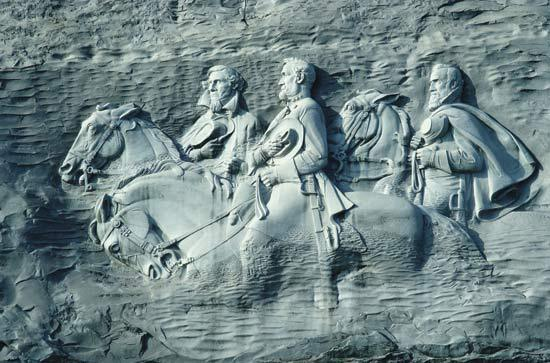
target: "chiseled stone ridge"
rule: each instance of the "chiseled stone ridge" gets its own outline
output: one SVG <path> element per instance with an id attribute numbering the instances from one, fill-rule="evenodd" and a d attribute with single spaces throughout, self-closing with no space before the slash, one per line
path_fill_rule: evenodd
<path id="1" fill-rule="evenodd" d="M 548 146 L 550 133 L 548 20 L 550 5 L 547 0 L 427 1 L 186 0 L 89 2 L 35 1 L 3 1 L 0 28 L 0 361 L 48 362 L 357 361 L 544 362 L 550 360 L 550 261 Z"/>

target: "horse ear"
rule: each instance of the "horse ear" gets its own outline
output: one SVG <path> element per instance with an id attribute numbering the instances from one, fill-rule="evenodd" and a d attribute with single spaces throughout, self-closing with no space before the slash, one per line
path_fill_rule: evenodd
<path id="1" fill-rule="evenodd" d="M 101 244 L 101 242 L 97 233 L 97 221 L 95 218 L 89 225 L 88 230 L 88 234 L 91 240 L 96 244 Z"/>
<path id="2" fill-rule="evenodd" d="M 134 233 L 141 238 L 145 238 L 149 232 L 150 226 L 149 218 L 143 210 L 139 209 L 134 209 L 127 211 L 124 215 L 124 220 L 130 230 Z"/>
<path id="3" fill-rule="evenodd" d="M 103 111 L 109 109 L 113 108 L 112 107 L 111 103 L 107 103 L 103 104 L 100 104 L 96 105 L 96 110 L 99 111 Z"/>
<path id="4" fill-rule="evenodd" d="M 383 102 L 388 104 L 392 104 L 394 103 L 399 99 L 400 95 L 401 94 L 396 93 L 392 93 L 390 94 L 381 94 L 374 98 L 372 102 L 374 104 L 378 104 L 376 103 Z"/>
<path id="5" fill-rule="evenodd" d="M 112 207 L 111 198 L 109 195 L 105 194 L 101 197 L 100 197 L 96 206 L 96 220 L 101 223 L 103 223 L 107 222 L 107 221 L 111 215 L 111 211 Z"/>
<path id="6" fill-rule="evenodd" d="M 120 116 L 119 117 L 120 120 L 127 119 L 128 119 L 135 116 L 141 112 L 142 111 L 140 107 L 134 104 L 129 105 L 131 108 L 126 111 Z"/>

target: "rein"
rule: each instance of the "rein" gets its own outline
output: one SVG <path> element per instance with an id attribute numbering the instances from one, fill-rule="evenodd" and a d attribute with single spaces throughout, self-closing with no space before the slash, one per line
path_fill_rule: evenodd
<path id="1" fill-rule="evenodd" d="M 136 109 L 132 109 L 127 111 L 120 116 L 116 119 L 110 121 L 108 127 L 104 131 L 101 136 L 99 140 L 83 159 L 81 170 L 83 171 L 83 175 L 85 191 L 92 191 L 93 188 L 89 181 L 90 180 L 90 176 L 95 175 L 102 174 L 102 172 L 91 165 L 93 161 L 110 136 L 113 134 L 114 130 L 119 128 L 121 123 L 125 118 L 133 113 Z"/>
<path id="2" fill-rule="evenodd" d="M 81 169 L 83 173 L 82 177 L 84 182 L 84 187 L 85 191 L 92 191 L 93 187 L 90 183 L 91 176 L 101 174 L 102 172 L 91 165 L 93 161 L 107 140 L 120 125 L 122 118 L 125 114 L 116 120 L 112 120 L 107 127 L 103 132 L 99 140 L 95 145 L 91 151 L 84 157 L 82 162 Z"/>
<path id="3" fill-rule="evenodd" d="M 226 218 L 235 210 L 239 208 L 243 205 L 254 200 L 254 198 L 251 198 L 231 208 L 205 223 L 196 228 L 177 237 L 156 245 L 152 244 L 145 239 L 137 236 L 127 225 L 121 217 L 115 217 L 110 223 L 109 228 L 101 242 L 102 247 L 114 230 L 119 230 L 121 235 L 127 238 L 145 254 L 150 254 L 156 257 L 164 250 L 192 236 L 210 226 Z M 184 267 L 207 255 L 233 238 L 245 228 L 245 222 L 241 226 L 221 241 L 217 243 L 210 249 L 195 257 L 189 257 L 178 261 L 174 266 L 179 268 Z M 172 272 L 173 272 L 169 267 L 165 266 Z"/>

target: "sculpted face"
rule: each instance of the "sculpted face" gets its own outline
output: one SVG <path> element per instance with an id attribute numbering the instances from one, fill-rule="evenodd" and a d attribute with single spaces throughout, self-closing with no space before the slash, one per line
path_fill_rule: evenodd
<path id="1" fill-rule="evenodd" d="M 284 65 L 284 66 L 281 72 L 281 77 L 278 83 L 280 87 L 279 98 L 284 101 L 289 99 L 299 94 L 301 89 L 297 73 L 292 69 L 288 63 Z"/>
<path id="2" fill-rule="evenodd" d="M 430 85 L 429 90 L 430 94 L 429 101 L 429 111 L 434 111 L 435 110 L 445 103 L 453 102 L 455 97 L 451 97 L 457 92 L 457 82 L 450 77 L 449 76 L 447 68 L 433 68 L 430 78 Z"/>
<path id="3" fill-rule="evenodd" d="M 225 103 L 234 95 L 235 91 L 229 78 L 229 73 L 225 70 L 220 71 L 215 71 L 211 73 L 208 78 L 207 84 L 207 88 L 210 95 L 211 109 L 217 113 Z"/>

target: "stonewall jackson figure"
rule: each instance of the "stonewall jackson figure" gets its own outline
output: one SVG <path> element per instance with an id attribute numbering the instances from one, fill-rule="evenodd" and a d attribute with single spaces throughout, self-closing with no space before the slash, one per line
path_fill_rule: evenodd
<path id="1" fill-rule="evenodd" d="M 284 239 L 286 232 L 296 230 L 313 232 L 317 240 L 320 260 L 328 252 L 338 248 L 340 227 L 336 219 L 339 214 L 352 208 L 354 204 L 341 193 L 323 171 L 328 159 L 327 135 L 324 115 L 322 109 L 311 97 L 311 89 L 315 79 L 315 71 L 312 65 L 300 59 L 291 58 L 284 61 L 279 83 L 280 89 L 279 97 L 285 104 L 285 108 L 276 116 L 259 142 L 258 147 L 248 156 L 249 170 L 256 176 L 257 198 L 256 216 L 247 227 L 248 232 L 241 244 L 244 279 L 257 279 L 256 273 L 263 272 L 261 263 L 257 263 L 256 255 L 263 245 L 270 244 L 271 239 Z"/>

